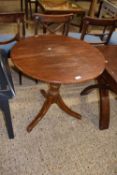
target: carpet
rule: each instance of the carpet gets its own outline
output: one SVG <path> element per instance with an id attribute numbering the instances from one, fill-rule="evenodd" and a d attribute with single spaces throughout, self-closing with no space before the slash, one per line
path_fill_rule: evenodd
<path id="1" fill-rule="evenodd" d="M 98 104 L 98 95 L 97 90 L 87 96 L 82 97 L 79 95 L 80 91 L 88 84 L 78 85 L 61 85 L 61 93 L 63 98 L 67 105 L 71 107 L 74 111 L 79 112 L 82 116 L 81 120 L 76 119 L 68 115 L 62 111 L 55 104 L 50 108 L 48 112 L 38 125 L 33 129 L 31 133 L 27 133 L 26 127 L 34 117 L 37 113 L 41 107 L 44 101 L 43 97 L 40 93 L 41 88 L 48 89 L 47 85 L 41 82 L 37 84 L 33 81 L 23 77 L 23 85 L 21 86 L 18 85 L 18 75 L 14 73 L 13 77 L 15 86 L 16 93 L 16 97 L 10 100 L 10 105 L 13 123 L 15 138 L 10 140 L 7 135 L 6 128 L 4 124 L 2 113 L 0 111 L 0 175 L 117 175 L 117 115 L 116 100 L 112 94 L 111 99 L 111 118 L 110 125 L 109 129 L 101 131 L 98 128 L 99 107 Z"/>

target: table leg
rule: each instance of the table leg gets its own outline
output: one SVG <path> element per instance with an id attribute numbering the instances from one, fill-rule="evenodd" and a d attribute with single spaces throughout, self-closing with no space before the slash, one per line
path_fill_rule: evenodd
<path id="1" fill-rule="evenodd" d="M 56 103 L 63 111 L 72 116 L 78 119 L 82 118 L 81 117 L 80 114 L 77 113 L 73 111 L 63 102 L 62 97 L 61 97 L 59 92 L 60 86 L 60 84 L 50 84 L 50 88 L 49 88 L 48 92 L 46 92 L 43 90 L 41 90 L 41 92 L 46 99 L 41 109 L 37 115 L 32 122 L 28 125 L 27 130 L 29 133 L 37 124 L 44 116 L 48 110 L 50 106 L 54 103 Z"/>

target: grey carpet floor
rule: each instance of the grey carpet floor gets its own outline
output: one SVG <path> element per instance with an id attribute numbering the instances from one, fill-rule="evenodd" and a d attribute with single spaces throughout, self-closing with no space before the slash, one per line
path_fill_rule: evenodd
<path id="1" fill-rule="evenodd" d="M 10 101 L 10 105 L 15 135 L 15 139 L 9 140 L 8 138 L 5 126 L 3 119 L 2 113 L 0 111 L 0 175 L 117 175 L 117 110 L 116 106 L 117 104 L 116 100 L 112 94 L 111 97 L 111 120 L 109 129 L 101 131 L 98 128 L 98 119 L 99 115 L 98 104 L 98 95 L 97 91 L 95 91 L 89 95 L 84 97 L 80 97 L 79 92 L 88 84 L 80 85 L 63 85 L 61 88 L 61 93 L 64 100 L 72 109 L 78 112 L 82 115 L 82 120 L 78 120 L 68 115 L 59 109 L 58 106 L 54 105 L 50 108 L 48 112 L 38 125 L 33 129 L 31 133 L 27 133 L 26 127 L 34 117 L 37 113 L 41 107 L 44 101 L 43 97 L 40 93 L 41 88 L 47 89 L 47 85 L 39 82 L 36 86 L 34 81 L 27 79 L 23 77 L 23 85 L 21 86 L 18 85 L 18 75 L 13 72 L 13 76 L 16 92 L 16 97 Z"/>

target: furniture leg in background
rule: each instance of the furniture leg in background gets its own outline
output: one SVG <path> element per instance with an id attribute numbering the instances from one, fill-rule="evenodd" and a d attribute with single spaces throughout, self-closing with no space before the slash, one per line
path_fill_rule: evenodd
<path id="1" fill-rule="evenodd" d="M 8 135 L 10 139 L 14 138 L 14 135 L 12 123 L 10 111 L 8 99 L 5 97 L 5 95 L 0 94 L 0 106 L 4 115 L 4 119 L 5 121 L 8 134 Z"/>

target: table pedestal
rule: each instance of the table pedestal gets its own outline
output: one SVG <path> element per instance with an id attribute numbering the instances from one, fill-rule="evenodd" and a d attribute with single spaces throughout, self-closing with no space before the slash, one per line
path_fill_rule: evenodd
<path id="1" fill-rule="evenodd" d="M 45 115 L 52 104 L 55 103 L 65 112 L 71 116 L 72 116 L 78 119 L 81 119 L 81 115 L 73 111 L 66 105 L 62 99 L 62 97 L 60 95 L 60 90 L 59 92 L 61 84 L 50 84 L 50 86 L 47 93 L 43 90 L 41 90 L 41 92 L 46 99 L 41 109 L 37 115 L 32 122 L 28 125 L 27 130 L 29 133 L 37 124 L 44 116 Z"/>

